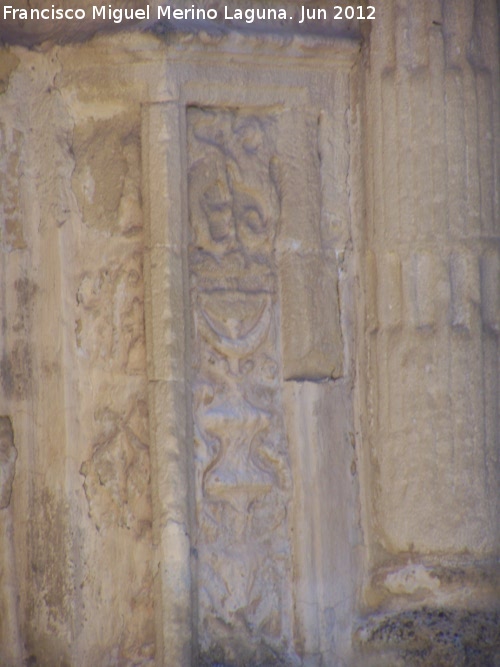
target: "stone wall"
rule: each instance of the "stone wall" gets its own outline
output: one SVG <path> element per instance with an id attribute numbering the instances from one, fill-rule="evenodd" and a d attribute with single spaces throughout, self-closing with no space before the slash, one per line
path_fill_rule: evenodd
<path id="1" fill-rule="evenodd" d="M 8 597 L 9 612 L 1 620 L 2 664 L 58 665 L 153 664 L 155 643 L 152 594 L 149 436 L 144 328 L 143 222 L 141 198 L 140 107 L 122 92 L 103 99 L 100 81 L 94 81 L 95 99 L 90 90 L 75 91 L 78 82 L 69 73 L 82 56 L 78 49 L 38 53 L 15 49 L 5 53 L 11 71 L 1 105 L 2 175 L 2 412 L 11 420 L 18 457 L 10 505 L 1 514 L 11 538 L 2 542 L 2 561 L 18 596 Z"/>
<path id="2" fill-rule="evenodd" d="M 64 32 L 60 25 L 2 24 L 2 38 L 12 43 L 0 51 L 0 582 L 0 663 L 8 667 L 75 667 L 207 665 L 385 666 L 496 665 L 500 657 L 498 602 L 500 249 L 498 160 L 499 122 L 498 8 L 494 0 L 395 0 L 377 4 L 377 18 L 370 25 L 349 21 L 299 26 L 296 13 L 285 34 L 262 23 L 210 35 L 195 25 L 177 34 L 168 22 L 141 23 L 136 30 L 96 23 Z M 110 33 L 87 39 L 95 29 Z"/>

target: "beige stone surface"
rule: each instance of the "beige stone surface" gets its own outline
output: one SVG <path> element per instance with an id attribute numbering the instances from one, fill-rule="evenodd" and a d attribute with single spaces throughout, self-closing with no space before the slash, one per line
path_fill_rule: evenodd
<path id="1" fill-rule="evenodd" d="M 0 665 L 88 667 L 292 665 L 296 667 L 495 665 L 498 658 L 499 377 L 500 289 L 498 143 L 500 138 L 498 40 L 498 8 L 493 0 L 378 2 L 376 21 L 298 25 L 299 7 L 283 31 L 276 23 L 199 25 L 82 23 L 78 26 L 0 22 L 0 37 L 14 45 L 0 49 Z"/>

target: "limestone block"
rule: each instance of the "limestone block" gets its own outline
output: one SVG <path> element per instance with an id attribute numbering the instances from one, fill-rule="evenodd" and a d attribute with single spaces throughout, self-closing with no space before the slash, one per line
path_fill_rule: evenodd
<path id="1" fill-rule="evenodd" d="M 169 66 L 170 76 L 177 82 L 179 99 L 149 105 L 143 109 L 143 177 L 146 205 L 146 319 L 149 359 L 154 531 L 160 575 L 157 582 L 157 646 L 163 661 L 246 664 L 280 660 L 293 665 L 302 663 L 293 612 L 295 545 L 290 535 L 304 530 L 305 515 L 289 516 L 293 497 L 289 434 L 284 420 L 284 378 L 326 380 L 343 377 L 344 345 L 341 332 L 337 256 L 343 261 L 349 239 L 350 207 L 344 185 L 349 179 L 347 100 L 351 86 L 342 53 L 337 102 L 333 105 L 321 86 L 311 86 L 306 71 L 295 78 L 287 54 L 280 52 L 283 67 L 276 71 L 265 57 L 260 59 L 261 74 L 248 69 L 249 83 L 242 87 L 238 71 L 221 62 L 205 63 L 206 57 L 216 57 L 221 46 L 209 38 L 208 52 L 195 40 L 189 40 L 193 51 Z M 339 626 L 346 627 L 353 612 L 340 585 L 344 565 L 339 565 L 338 577 L 329 577 L 327 566 L 305 574 L 306 580 L 316 576 L 339 595 L 331 605 L 326 599 L 320 613 L 323 637 L 317 658 L 328 649 L 326 638 L 335 625 L 333 606 L 338 605 Z M 248 62 L 250 44 L 230 36 L 223 48 L 243 48 L 242 59 Z M 318 411 L 328 414 L 328 401 L 318 402 Z M 339 179 L 332 190 L 328 185 L 330 178 Z M 350 299 L 346 282 L 342 298 Z M 334 78 L 325 71 L 325 84 Z M 338 404 L 350 400 L 343 393 Z M 325 426 L 325 462 L 328 448 Z M 348 639 L 341 650 L 348 654 Z"/>
<path id="2" fill-rule="evenodd" d="M 365 255 L 366 294 L 366 323 L 367 331 L 370 333 L 377 331 L 378 327 L 377 298 L 377 284 L 378 280 L 377 267 L 377 261 L 374 253 L 372 250 L 368 250 Z"/>
<path id="3" fill-rule="evenodd" d="M 2 593 L 0 600 L 0 661 L 4 664 L 13 666 L 19 661 L 21 656 L 18 611 L 18 599 L 16 565 L 14 553 L 12 511 L 10 505 L 15 472 L 16 461 L 18 454 L 14 442 L 14 437 L 12 425 L 10 418 L 3 415 L 0 419 L 0 582 Z"/>
<path id="4" fill-rule="evenodd" d="M 189 463 L 191 458 L 187 412 L 187 393 L 184 383 L 172 381 L 162 382 L 156 381 L 149 384 L 149 394 L 151 445 L 152 489 L 154 514 L 153 535 L 155 550 L 153 555 L 156 578 L 155 582 L 156 660 L 161 664 L 167 664 L 171 661 L 181 665 L 190 665 L 194 648 L 192 644 L 192 612 L 191 608 L 193 591 L 192 570 L 195 566 L 195 552 L 191 548 L 191 485 Z"/>
<path id="5" fill-rule="evenodd" d="M 180 252 L 185 240 L 185 230 L 177 222 L 182 213 L 184 204 L 183 193 L 181 145 L 178 140 L 181 130 L 181 120 L 177 104 L 148 104 L 143 107 L 142 120 L 143 197 L 145 209 L 147 247 L 166 246 Z"/>
<path id="6" fill-rule="evenodd" d="M 4 297 L 4 313 L 11 313 L 10 317 L 5 318 L 4 333 L 4 346 L 0 362 L 0 376 L 1 386 L 5 397 L 10 400 L 23 401 L 29 397 L 33 382 L 33 347 L 30 337 L 34 318 L 35 296 L 38 290 L 38 285 L 24 275 L 24 271 L 21 277 L 13 278 L 13 288 Z"/>
<path id="7" fill-rule="evenodd" d="M 314 113 L 313 109 L 307 112 L 302 109 L 292 109 L 280 115 L 280 131 L 277 138 L 278 144 L 277 158 L 273 165 L 272 175 L 279 187 L 281 198 L 281 218 L 277 241 L 277 252 L 282 253 L 294 251 L 318 251 L 321 246 L 321 223 L 326 224 L 326 217 L 333 203 L 321 195 L 321 172 L 327 178 L 328 170 L 332 165 L 328 165 L 329 159 L 340 170 L 338 155 L 334 154 L 332 148 L 328 143 L 331 139 L 327 120 L 320 124 L 320 115 Z M 322 141 L 323 159 L 322 159 L 323 173 L 320 168 L 318 149 L 320 139 Z M 322 202 L 325 206 L 322 218 Z M 331 198 L 335 196 L 332 191 Z M 326 236 L 328 231 L 324 229 Z"/>
<path id="8" fill-rule="evenodd" d="M 338 295 L 338 283 L 336 262 L 334 258 L 317 255 L 303 255 L 296 253 L 283 256 L 280 262 L 280 280 L 284 376 L 285 380 L 318 380 L 341 377 L 343 373 L 343 346 Z"/>
<path id="9" fill-rule="evenodd" d="M 349 171 L 353 157 L 349 151 L 350 139 L 349 120 L 344 113 L 336 115 L 323 112 L 318 119 L 318 155 L 320 164 L 321 192 L 321 221 L 320 226 L 322 247 L 330 249 L 340 248 L 346 245 L 350 237 L 349 223 L 351 214 L 350 209 L 348 179 Z M 340 75 L 336 77 L 335 86 L 337 90 L 344 88 L 348 92 L 349 80 L 347 75 Z"/>
<path id="10" fill-rule="evenodd" d="M 10 77 L 13 72 L 20 62 L 20 60 L 13 52 L 6 50 L 1 51 L 0 64 L 0 94 L 4 93 L 8 87 Z"/>
<path id="11" fill-rule="evenodd" d="M 14 528 L 12 510 L 4 508 L 0 515 L 0 580 L 2 591 L 0 599 L 0 662 L 8 667 L 15 667 L 22 661 L 22 643 L 19 625 L 19 583 L 17 575 L 19 563 L 16 561 L 13 534 Z"/>
<path id="12" fill-rule="evenodd" d="M 84 11 L 84 18 L 60 20 L 49 15 L 47 19 L 31 20 L 30 9 L 51 9 L 51 3 L 46 0 L 38 0 L 32 4 L 25 0 L 12 6 L 28 12 L 28 18 L 10 11 L 2 15 L 0 36 L 4 41 L 30 45 L 49 40 L 61 41 L 82 40 L 91 36 L 98 31 L 104 32 L 128 29 L 135 24 L 138 28 L 153 27 L 160 35 L 169 30 L 195 31 L 207 25 L 202 16 L 194 17 L 190 14 L 184 19 L 178 19 L 172 15 L 158 14 L 158 7 L 166 5 L 160 0 L 151 0 L 147 2 L 136 0 L 127 0 L 118 6 L 105 5 L 105 13 L 93 14 L 91 0 L 81 0 L 78 8 Z M 317 0 L 303 12 L 299 3 L 285 2 L 286 22 L 273 4 L 264 0 L 246 1 L 236 7 L 219 2 L 200 1 L 196 7 L 202 10 L 213 9 L 218 13 L 212 22 L 214 29 L 235 30 L 262 30 L 262 24 L 274 32 L 280 31 L 288 36 L 299 30 L 306 34 L 335 35 L 342 37 L 347 33 L 358 37 L 363 21 L 358 21 L 356 12 L 347 19 L 343 12 L 334 14 L 329 4 L 321 0 Z M 77 8 L 67 0 L 56 6 L 64 10 Z M 338 0 L 338 6 L 349 6 L 348 0 Z M 276 14 L 268 14 L 268 9 L 276 9 Z M 235 13 L 235 9 L 240 9 L 240 17 Z M 113 10 L 120 10 L 117 15 L 113 15 Z M 261 20 L 263 11 L 266 18 Z"/>
<path id="13" fill-rule="evenodd" d="M 411 317 L 414 324 L 417 328 L 428 328 L 436 325 L 439 303 L 439 260 L 433 253 L 422 253 L 414 254 L 411 261 L 412 265 L 411 269 L 412 273 L 412 285 L 410 289 L 411 297 L 410 296 L 412 312 Z"/>
<path id="14" fill-rule="evenodd" d="M 153 380 L 180 381 L 184 378 L 186 334 L 184 295 L 183 258 L 180 252 L 173 249 L 159 247 L 145 253 L 146 268 L 150 287 L 146 295 L 146 311 L 148 318 L 148 375 Z"/>

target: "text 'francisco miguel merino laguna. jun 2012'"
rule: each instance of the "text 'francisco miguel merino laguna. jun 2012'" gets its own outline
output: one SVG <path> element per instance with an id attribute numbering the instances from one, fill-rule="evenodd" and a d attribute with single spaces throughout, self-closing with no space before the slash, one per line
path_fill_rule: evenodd
<path id="1" fill-rule="evenodd" d="M 256 20 L 283 21 L 298 19 L 299 24 L 315 20 L 324 21 L 330 18 L 337 20 L 375 20 L 375 6 L 350 5 L 344 6 L 334 5 L 328 9 L 302 6 L 294 7 L 292 12 L 283 8 L 236 8 L 232 6 L 224 6 L 220 9 L 198 7 L 194 4 L 180 8 L 171 5 L 159 6 L 154 10 L 148 5 L 143 8 L 121 8 L 110 5 L 94 5 L 89 8 L 61 8 L 54 4 L 49 8 L 37 9 L 39 8 L 20 9 L 10 5 L 3 5 L 3 20 L 39 21 L 50 20 L 83 20 L 89 17 L 93 20 L 106 20 L 118 24 L 124 21 L 134 20 L 201 21 L 232 20 L 252 23 Z"/>

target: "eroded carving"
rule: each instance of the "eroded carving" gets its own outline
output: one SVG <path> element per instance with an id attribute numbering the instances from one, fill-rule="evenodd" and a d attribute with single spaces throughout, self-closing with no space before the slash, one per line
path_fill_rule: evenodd
<path id="1" fill-rule="evenodd" d="M 80 353 L 94 365 L 131 374 L 144 373 L 145 363 L 144 320 L 143 303 L 143 273 L 141 252 L 137 249 L 119 261 L 110 263 L 97 271 L 87 273 L 82 276 L 76 296 L 80 315 L 75 324 L 76 341 Z"/>
<path id="2" fill-rule="evenodd" d="M 5 125 L 0 125 L 0 238 L 3 248 L 8 251 L 27 248 L 23 232 L 23 219 L 19 188 L 21 173 L 20 161 L 23 138 L 22 134 L 16 130 L 9 130 Z"/>
<path id="3" fill-rule="evenodd" d="M 279 163 L 276 154 L 275 137 L 276 115 L 272 113 L 192 108 L 188 110 L 190 239 L 189 258 L 193 316 L 193 413 L 195 432 L 195 461 L 199 564 L 200 638 L 203 650 L 218 643 L 228 658 L 263 658 L 262 640 L 270 646 L 286 641 L 288 631 L 284 621 L 285 593 L 290 568 L 286 509 L 290 491 L 290 473 L 282 418 L 280 382 L 279 319 L 274 243 L 280 221 Z M 239 647 L 232 646 L 233 636 L 238 636 Z"/>
<path id="4" fill-rule="evenodd" d="M 102 435 L 94 446 L 92 458 L 81 465 L 81 474 L 85 477 L 84 486 L 90 513 L 98 529 L 110 526 L 116 526 L 133 530 L 136 535 L 140 536 L 151 527 L 150 490 L 150 469 L 147 424 L 147 407 L 145 401 L 139 399 L 128 415 L 121 415 L 110 409 L 99 410 L 95 417 L 102 427 Z"/>

